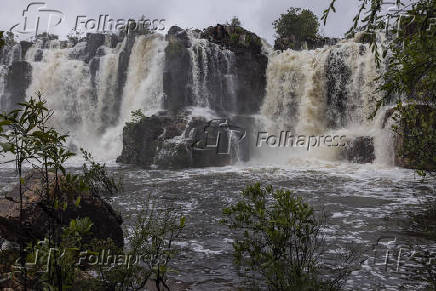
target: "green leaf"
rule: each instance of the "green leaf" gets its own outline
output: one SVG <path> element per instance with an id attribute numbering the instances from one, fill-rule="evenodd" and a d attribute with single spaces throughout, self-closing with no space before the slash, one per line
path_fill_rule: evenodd
<path id="1" fill-rule="evenodd" d="M 79 195 L 74 203 L 75 206 L 78 207 L 80 206 L 81 197 Z"/>

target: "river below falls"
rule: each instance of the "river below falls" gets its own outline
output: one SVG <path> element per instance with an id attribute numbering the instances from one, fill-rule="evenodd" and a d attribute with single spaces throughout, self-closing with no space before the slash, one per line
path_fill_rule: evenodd
<path id="1" fill-rule="evenodd" d="M 244 285 L 244 280 L 238 276 L 237 270 L 232 263 L 232 246 L 233 234 L 226 226 L 219 224 L 222 214 L 222 209 L 237 201 L 244 186 L 258 181 L 265 185 L 270 184 L 275 187 L 292 190 L 296 195 L 301 196 L 317 210 L 326 214 L 327 224 L 323 230 L 330 253 L 351 243 L 357 244 L 362 252 L 362 262 L 360 268 L 352 273 L 347 282 L 346 289 L 353 290 L 416 290 L 422 288 L 423 280 L 419 277 L 420 263 L 410 254 L 436 250 L 436 244 L 410 231 L 410 220 L 407 212 L 417 213 L 423 209 L 422 200 L 434 194 L 436 183 L 430 182 L 423 182 L 410 170 L 378 166 L 373 164 L 360 165 L 344 163 L 314 164 L 301 167 L 266 166 L 247 165 L 219 168 L 193 169 L 176 171 L 160 170 L 146 170 L 128 166 L 118 166 L 114 163 L 108 165 L 111 172 L 122 177 L 124 182 L 124 194 L 110 198 L 112 205 L 123 214 L 125 231 L 130 229 L 149 195 L 160 204 L 175 206 L 177 210 L 188 219 L 181 240 L 175 243 L 180 250 L 180 254 L 174 261 L 172 266 L 179 272 L 171 274 L 170 279 L 175 289 L 204 290 L 233 290 Z M 0 190 L 6 191 L 14 179 L 14 172 L 9 168 L 1 168 L 0 173 Z"/>

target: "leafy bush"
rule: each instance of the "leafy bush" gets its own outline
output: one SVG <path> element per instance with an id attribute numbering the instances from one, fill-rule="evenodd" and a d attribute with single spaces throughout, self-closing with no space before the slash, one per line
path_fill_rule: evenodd
<path id="1" fill-rule="evenodd" d="M 111 255 L 115 256 L 119 254 L 124 255 L 131 259 L 129 264 L 113 264 L 101 266 L 94 268 L 98 275 L 98 282 L 99 286 L 106 290 L 142 290 L 147 284 L 154 283 L 157 290 L 168 289 L 167 283 L 167 274 L 172 271 L 170 268 L 170 262 L 177 253 L 173 242 L 178 239 L 185 225 L 185 218 L 177 216 L 172 208 L 156 209 L 149 197 L 146 203 L 147 208 L 138 216 L 134 227 L 131 233 L 129 241 L 130 249 L 126 254 L 109 240 L 107 241 L 95 240 L 90 249 L 97 253 L 110 250 Z"/>
<path id="2" fill-rule="evenodd" d="M 243 268 L 245 275 L 261 285 L 266 284 L 270 290 L 337 290 L 344 282 L 346 277 L 351 271 L 350 265 L 355 262 L 356 256 L 352 256 L 337 267 L 333 278 L 323 279 L 320 274 L 320 256 L 322 252 L 323 240 L 320 234 L 322 223 L 314 216 L 314 209 L 300 198 L 293 195 L 290 191 L 278 190 L 274 192 L 271 186 L 263 187 L 258 183 L 242 191 L 242 200 L 222 211 L 227 218 L 222 221 L 232 229 L 239 233 L 233 244 L 234 250 L 234 257 L 236 265 Z"/>
<path id="3" fill-rule="evenodd" d="M 85 160 L 85 162 L 82 167 L 83 174 L 82 178 L 87 186 L 91 195 L 98 196 L 108 195 L 112 196 L 122 190 L 122 185 L 121 180 L 116 181 L 114 177 L 110 175 L 107 171 L 105 164 L 101 164 L 94 161 L 93 156 L 88 152 L 82 148 L 80 149 Z"/>
<path id="4" fill-rule="evenodd" d="M 232 33 L 230 36 L 230 43 L 234 45 L 238 44 L 239 42 L 239 38 L 240 38 L 239 34 L 235 33 Z"/>
<path id="5" fill-rule="evenodd" d="M 145 119 L 145 116 L 141 110 L 142 109 L 137 109 L 139 110 L 132 111 L 131 114 L 131 119 L 130 123 L 139 123 L 144 117 Z M 177 45 L 173 45 L 174 47 Z"/>

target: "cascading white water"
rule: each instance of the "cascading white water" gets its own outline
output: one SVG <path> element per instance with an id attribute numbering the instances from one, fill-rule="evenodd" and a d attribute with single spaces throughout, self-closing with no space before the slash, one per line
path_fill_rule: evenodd
<path id="1" fill-rule="evenodd" d="M 292 131 L 303 130 L 299 132 L 310 134 L 316 134 L 323 131 L 325 127 L 323 118 L 325 107 L 325 101 L 323 89 L 323 77 L 324 62 L 326 52 L 322 51 L 302 51 L 300 52 L 289 50 L 279 54 L 275 53 L 270 56 L 267 71 L 267 93 L 261 111 L 262 115 L 266 117 L 271 121 L 273 126 L 280 130 L 288 130 Z"/>
<path id="2" fill-rule="evenodd" d="M 119 54 L 120 48 L 114 49 L 105 48 L 105 55 L 100 58 L 99 63 L 99 69 L 96 76 L 97 105 L 96 108 L 96 127 L 104 129 L 109 126 L 108 125 L 118 121 L 116 112 L 118 81 L 118 74 Z"/>
<path id="3" fill-rule="evenodd" d="M 192 76 L 193 106 L 215 108 L 217 105 L 223 109 L 224 103 L 225 95 L 229 97 L 230 101 L 234 103 L 236 97 L 236 89 L 237 83 L 235 74 L 233 71 L 235 57 L 233 52 L 207 40 L 200 38 L 193 32 L 189 31 L 188 36 L 192 45 L 188 50 L 191 56 Z"/>
<path id="4" fill-rule="evenodd" d="M 150 36 L 137 36 L 131 54 L 129 62 L 126 84 L 124 88 L 124 94 L 122 98 L 121 116 L 119 121 L 127 121 L 130 117 L 131 111 L 139 109 L 149 115 L 155 113 L 161 108 L 163 99 L 163 72 L 165 57 L 165 49 L 167 44 L 162 35 L 152 35 Z"/>
<path id="5" fill-rule="evenodd" d="M 43 59 L 39 62 L 34 61 L 38 48 L 31 48 L 26 55 L 26 60 L 32 64 L 32 81 L 27 91 L 27 96 L 34 96 L 37 91 L 41 92 L 48 103 L 48 107 L 54 110 L 54 126 L 62 132 L 69 134 L 71 143 L 86 148 L 96 155 L 98 159 L 107 160 L 114 159 L 120 153 L 122 145 L 122 129 L 125 123 L 130 117 L 130 111 L 141 109 L 147 113 L 153 113 L 160 109 L 163 93 L 162 78 L 164 62 L 164 51 L 166 44 L 162 36 L 154 35 L 149 37 L 141 36 L 137 37 L 132 49 L 123 96 L 118 96 L 119 55 L 125 45 L 126 39 L 114 49 L 106 47 L 100 48 L 104 53 L 99 59 L 98 69 L 95 75 L 95 88 L 93 87 L 90 66 L 81 60 L 72 59 L 71 54 L 75 51 L 83 49 L 83 44 L 79 43 L 75 48 L 60 49 L 58 44 L 54 43 L 47 49 L 43 49 Z M 120 104 L 122 108 L 117 108 L 116 104 Z"/>
<path id="6" fill-rule="evenodd" d="M 140 109 L 147 115 L 154 114 L 163 107 L 163 80 L 165 61 L 165 50 L 167 43 L 162 35 L 136 36 L 129 58 L 124 85 L 120 83 L 120 54 L 126 46 L 126 39 L 115 48 L 109 48 L 109 37 L 104 45 L 97 50 L 97 56 L 92 60 L 98 62 L 97 70 L 77 56 L 86 51 L 86 43 L 78 43 L 75 48 L 61 48 L 60 42 L 52 41 L 43 49 L 40 42 L 27 50 L 26 59 L 32 66 L 32 82 L 27 91 L 28 97 L 41 90 L 49 105 L 55 112 L 55 126 L 63 132 L 71 135 L 71 141 L 88 149 L 102 159 L 113 159 L 121 152 L 122 142 L 121 138 L 123 125 L 130 119 L 131 111 Z M 373 56 L 368 45 L 350 41 L 344 41 L 336 45 L 314 50 L 272 52 L 264 46 L 264 53 L 269 55 L 266 95 L 260 113 L 261 129 L 274 134 L 284 131 L 305 135 L 316 135 L 340 133 L 352 138 L 358 136 L 372 136 L 376 145 L 377 163 L 391 163 L 386 159 L 379 156 L 383 154 L 381 148 L 391 137 L 381 130 L 380 115 L 372 122 L 365 119 L 374 109 L 374 100 L 380 97 L 374 93 L 377 72 Z M 187 31 L 191 45 L 188 49 L 191 59 L 191 81 L 186 86 L 192 89 L 192 98 L 186 106 L 193 106 L 192 114 L 204 116 L 224 110 L 232 112 L 238 85 L 234 52 L 199 37 L 193 32 Z M 332 160 L 336 159 L 336 151 L 318 151 L 316 158 Z M 6 66 L 21 54 L 21 48 L 17 46 L 9 50 Z M 3 89 L 6 70 L 0 70 L 0 94 Z M 278 157 L 286 161 L 290 149 L 284 149 Z"/>
<path id="7" fill-rule="evenodd" d="M 130 120 L 132 111 L 140 109 L 146 115 L 151 115 L 162 109 L 163 101 L 163 72 L 165 57 L 165 50 L 167 43 L 161 35 L 154 35 L 150 36 L 137 36 L 130 56 L 126 83 L 124 87 L 119 118 L 116 126 L 107 129 L 105 133 L 100 138 L 100 143 L 106 146 L 106 152 L 103 159 L 111 159 L 115 158 L 121 153 L 122 147 L 122 132 L 126 122 Z"/>
<path id="8" fill-rule="evenodd" d="M 35 93 L 39 91 L 47 101 L 49 107 L 55 111 L 54 120 L 54 126 L 64 133 L 70 134 L 72 139 L 85 146 L 90 144 L 96 138 L 95 117 L 95 103 L 92 97 L 92 91 L 89 68 L 86 64 L 79 60 L 73 60 L 68 57 L 69 50 L 63 49 L 47 49 L 41 62 L 31 62 L 32 66 L 32 80 L 31 84 L 27 90 L 27 96 L 35 96 Z"/>
<path id="9" fill-rule="evenodd" d="M 3 96 L 5 93 L 6 80 L 7 73 L 8 71 L 6 66 L 4 66 L 0 65 L 0 107 L 2 103 Z"/>
<path id="10" fill-rule="evenodd" d="M 358 136 L 369 136 L 374 137 L 376 163 L 392 164 L 391 158 L 387 157 L 392 148 L 386 150 L 387 140 L 391 138 L 387 130 L 381 130 L 381 120 L 384 112 L 380 112 L 374 120 L 368 120 L 369 115 L 373 112 L 375 103 L 380 97 L 375 90 L 377 86 L 375 79 L 378 72 L 373 55 L 368 44 L 362 44 L 349 40 L 330 47 L 326 47 L 322 49 L 297 51 L 288 50 L 281 53 L 275 52 L 270 54 L 267 72 L 267 93 L 262 107 L 259 130 L 266 130 L 270 134 L 277 134 L 281 131 L 289 131 L 298 135 L 346 135 L 348 140 Z M 311 151 L 295 148 L 275 149 L 275 153 L 279 152 L 280 160 L 293 163 L 297 159 L 313 158 L 329 160 L 337 160 L 338 148 L 321 148 Z M 269 158 L 271 149 L 266 149 L 259 156 Z"/>

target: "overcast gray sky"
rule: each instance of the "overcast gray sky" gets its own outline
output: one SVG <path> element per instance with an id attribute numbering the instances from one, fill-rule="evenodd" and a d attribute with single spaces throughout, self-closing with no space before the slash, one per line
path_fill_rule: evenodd
<path id="1" fill-rule="evenodd" d="M 232 16 L 237 16 L 241 21 L 244 27 L 273 43 L 274 33 L 272 22 L 276 19 L 290 7 L 308 8 L 320 17 L 323 10 L 328 7 L 330 0 L 220 0 L 135 0 L 124 1 L 114 0 L 76 0 L 72 1 L 58 0 L 37 1 L 1 0 L 0 19 L 0 30 L 7 30 L 14 25 L 23 22 L 22 12 L 30 2 L 43 2 L 47 4 L 47 8 L 59 10 L 64 13 L 65 18 L 59 26 L 53 30 L 58 34 L 64 34 L 73 28 L 78 15 L 84 15 L 89 18 L 98 19 L 100 14 L 108 14 L 115 19 L 121 18 L 126 19 L 130 18 L 138 19 L 143 15 L 151 19 L 166 19 L 165 24 L 167 28 L 175 24 L 184 28 L 202 28 L 219 23 L 224 23 L 232 18 Z M 321 26 L 323 34 L 329 36 L 342 36 L 349 27 L 356 12 L 358 0 L 337 0 L 337 13 L 332 15 L 325 27 Z"/>

